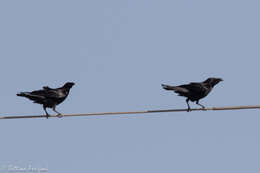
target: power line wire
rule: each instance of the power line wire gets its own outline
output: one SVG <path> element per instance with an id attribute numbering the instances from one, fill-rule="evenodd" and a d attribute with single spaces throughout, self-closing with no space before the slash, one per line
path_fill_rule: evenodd
<path id="1" fill-rule="evenodd" d="M 186 109 L 165 109 L 163 110 L 153 110 L 137 111 L 119 112 L 104 112 L 94 113 L 76 114 L 64 114 L 63 117 L 70 117 L 85 116 L 89 116 L 108 115 L 114 115 L 133 114 L 143 114 L 154 113 L 173 112 L 185 112 L 188 110 Z M 221 107 L 214 107 L 208 108 L 202 109 L 204 108 L 199 108 L 191 109 L 191 111 L 214 111 L 229 110 L 233 110 L 252 109 L 260 109 L 260 105 L 257 105 L 253 106 L 239 106 Z M 22 115 L 18 116 L 1 116 L 0 119 L 20 119 L 37 118 L 46 118 L 46 116 L 44 115 Z M 55 115 L 50 115 L 50 117 L 58 117 Z"/>

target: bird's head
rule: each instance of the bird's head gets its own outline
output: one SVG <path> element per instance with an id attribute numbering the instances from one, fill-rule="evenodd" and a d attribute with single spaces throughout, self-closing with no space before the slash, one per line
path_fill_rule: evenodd
<path id="1" fill-rule="evenodd" d="M 68 89 L 72 88 L 73 84 L 74 85 L 76 84 L 72 82 L 67 82 L 64 86 L 64 88 L 70 88 Z"/>
<path id="2" fill-rule="evenodd" d="M 209 78 L 202 83 L 204 83 L 208 84 L 213 87 L 220 82 L 224 80 L 220 78 Z"/>

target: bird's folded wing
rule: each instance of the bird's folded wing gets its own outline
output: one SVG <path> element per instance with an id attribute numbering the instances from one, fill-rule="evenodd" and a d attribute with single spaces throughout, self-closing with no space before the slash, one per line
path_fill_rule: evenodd
<path id="1" fill-rule="evenodd" d="M 202 83 L 198 83 L 192 82 L 194 83 L 191 83 L 187 85 L 186 84 L 184 88 L 187 88 L 189 91 L 199 93 L 208 91 L 207 90 L 207 89 Z"/>
<path id="2" fill-rule="evenodd" d="M 45 94 L 46 98 L 55 98 L 53 99 L 58 98 L 62 98 L 66 96 L 62 91 L 63 90 L 57 89 L 49 89 L 44 91 L 47 92 Z"/>
<path id="3" fill-rule="evenodd" d="M 33 100 L 38 99 L 44 99 L 45 98 L 43 94 L 42 96 L 42 92 L 40 95 L 39 92 L 35 91 L 33 92 L 29 93 L 31 92 L 27 92 L 25 93 L 25 97 L 26 97 Z"/>
<path id="4" fill-rule="evenodd" d="M 62 97 L 64 96 L 60 94 L 56 89 L 52 89 L 48 87 L 42 87 L 45 89 L 41 90 L 38 90 L 31 92 L 31 96 L 32 95 L 35 97 L 44 98 L 42 99 L 47 98 L 52 98 L 50 99 L 55 98 L 53 99 L 58 98 Z"/>

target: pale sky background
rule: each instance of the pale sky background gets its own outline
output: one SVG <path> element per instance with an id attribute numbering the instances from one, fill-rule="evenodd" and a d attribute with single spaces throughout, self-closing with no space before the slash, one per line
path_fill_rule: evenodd
<path id="1" fill-rule="evenodd" d="M 2 0 L 0 4 L 0 49 L 1 99 L 0 116 L 13 115 L 38 115 L 44 113 L 42 107 L 24 98 L 16 97 L 17 92 L 39 89 L 43 86 L 59 87 L 69 80 L 76 83 L 66 101 L 56 108 L 64 114 L 115 111 L 133 111 L 140 110 L 186 108 L 185 99 L 161 88 L 161 83 L 176 85 L 185 83 L 202 81 L 209 77 L 222 77 L 224 81 L 216 86 L 211 94 L 200 102 L 208 107 L 218 106 L 259 105 L 260 23 L 260 2 L 256 0 L 120 0 L 90 0 L 86 1 L 48 0 Z M 0 148 L 0 166 L 13 165 L 23 167 L 30 165 L 34 167 L 47 167 L 49 173 L 65 173 L 78 172 L 101 173 L 105 172 L 118 173 L 170 173 L 174 172 L 183 173 L 231 173 L 260 172 L 260 124 L 259 110 L 239 110 L 239 111 L 163 113 L 140 115 L 124 115 L 104 116 L 39 119 L 0 120 L 1 143 Z M 190 107 L 199 107 L 192 103 Z"/>

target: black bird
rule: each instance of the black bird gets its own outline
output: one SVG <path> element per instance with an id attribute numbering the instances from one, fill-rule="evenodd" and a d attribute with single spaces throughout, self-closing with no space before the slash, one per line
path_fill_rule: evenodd
<path id="1" fill-rule="evenodd" d="M 48 111 L 47 113 L 46 108 L 52 108 L 55 113 L 56 111 L 58 117 L 62 117 L 62 114 L 57 111 L 56 110 L 56 106 L 64 101 L 68 95 L 70 90 L 75 83 L 71 82 L 67 82 L 65 85 L 59 88 L 54 89 L 47 86 L 44 86 L 42 90 L 37 90 L 30 92 L 22 92 L 17 94 L 17 96 L 22 96 L 34 101 L 34 103 L 42 104 L 43 106 L 43 108 L 46 114 L 46 118 L 50 117 L 49 116 Z"/>
<path id="2" fill-rule="evenodd" d="M 204 110 L 205 107 L 199 103 L 199 100 L 207 96 L 216 84 L 217 84 L 221 81 L 224 81 L 220 78 L 209 78 L 203 82 L 197 83 L 193 82 L 188 84 L 177 86 L 171 86 L 162 84 L 162 87 L 166 90 L 171 90 L 180 95 L 178 96 L 183 96 L 187 98 L 186 101 L 188 107 L 187 111 L 190 111 L 189 101 L 193 101 L 192 102 L 196 101 L 196 104 L 201 106 Z"/>

